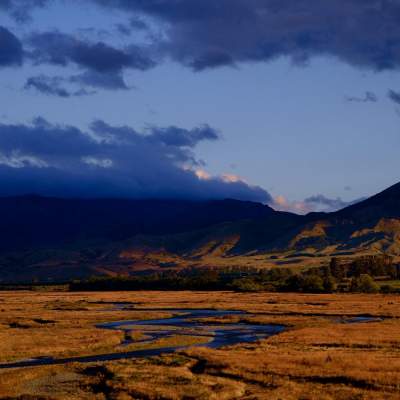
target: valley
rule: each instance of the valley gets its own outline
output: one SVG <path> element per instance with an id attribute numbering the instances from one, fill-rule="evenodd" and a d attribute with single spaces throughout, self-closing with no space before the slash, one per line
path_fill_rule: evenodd
<path id="1" fill-rule="evenodd" d="M 158 292 L 66 293 L 2 292 L 0 296 L 0 399 L 7 399 L 149 399 L 238 399 L 372 399 L 397 399 L 400 394 L 400 345 L 398 333 L 400 328 L 400 297 L 391 295 L 330 295 L 209 292 Z M 284 330 L 271 336 L 248 341 L 244 338 L 239 342 L 210 348 L 207 343 L 214 339 L 196 335 L 211 325 L 226 329 L 233 324 L 284 326 Z M 229 312 L 197 318 L 195 313 L 189 320 L 197 323 L 197 330 L 179 331 L 166 338 L 156 338 L 148 342 L 146 320 L 165 319 L 165 325 L 172 316 L 193 310 L 201 314 L 205 308 L 209 310 L 237 310 L 236 314 Z M 182 347 L 171 353 L 167 352 L 147 357 L 135 357 L 111 361 L 71 362 L 60 365 L 45 365 L 49 357 L 58 359 L 126 351 L 130 349 L 153 349 L 158 347 Z M 142 326 L 132 323 L 129 334 L 130 344 L 126 347 L 127 332 L 122 329 L 111 330 L 95 327 L 106 322 L 142 320 Z M 4 364 L 39 357 L 44 361 L 43 365 L 20 368 L 4 368 Z"/>

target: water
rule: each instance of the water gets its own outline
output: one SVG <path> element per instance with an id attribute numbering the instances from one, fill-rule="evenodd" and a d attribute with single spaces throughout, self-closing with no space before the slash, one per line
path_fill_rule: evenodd
<path id="1" fill-rule="evenodd" d="M 96 325 L 96 328 L 122 331 L 129 333 L 136 331 L 144 332 L 146 339 L 138 341 L 127 339 L 122 343 L 122 347 L 133 343 L 140 344 L 149 344 L 159 339 L 177 335 L 203 337 L 209 341 L 198 345 L 186 345 L 120 352 L 115 352 L 106 354 L 90 356 L 82 356 L 59 359 L 48 357 L 43 357 L 6 364 L 0 364 L 0 369 L 64 364 L 74 362 L 85 363 L 155 356 L 170 353 L 190 347 L 199 346 L 216 349 L 225 346 L 241 343 L 251 343 L 280 333 L 286 328 L 282 325 L 264 324 L 257 325 L 244 322 L 219 324 L 201 321 L 207 318 L 233 316 L 239 315 L 244 316 L 249 314 L 241 311 L 227 310 L 195 309 L 137 309 L 141 311 L 163 311 L 178 314 L 168 318 L 149 320 L 130 320 L 105 323 Z M 123 309 L 122 304 L 116 304 L 115 310 Z"/>
<path id="2" fill-rule="evenodd" d="M 354 317 L 350 317 L 343 320 L 341 321 L 344 323 L 348 324 L 361 323 L 365 323 L 380 322 L 384 319 L 378 317 L 366 316 L 358 316 Z"/>
<path id="3" fill-rule="evenodd" d="M 185 309 L 181 308 L 167 309 L 135 309 L 139 311 L 147 311 L 151 312 L 158 311 L 173 313 L 173 317 L 148 320 L 129 320 L 104 323 L 96 325 L 97 329 L 106 329 L 126 332 L 126 338 L 119 347 L 122 348 L 134 343 L 143 345 L 150 344 L 160 339 L 178 335 L 185 336 L 205 337 L 206 343 L 194 345 L 187 345 L 118 352 L 89 356 L 81 356 L 58 359 L 50 357 L 43 357 L 6 364 L 0 364 L 0 369 L 66 364 L 72 362 L 87 363 L 156 356 L 171 353 L 191 347 L 200 346 L 215 349 L 241 343 L 251 343 L 281 333 L 287 328 L 283 325 L 265 324 L 252 324 L 245 322 L 220 324 L 204 320 L 208 318 L 221 318 L 231 316 L 247 316 L 251 315 L 243 311 L 204 309 Z M 367 316 L 356 316 L 337 320 L 338 323 L 358 323 L 377 322 L 383 319 Z M 114 303 L 114 308 L 106 311 L 120 311 L 132 307 L 131 303 Z M 147 338 L 135 341 L 128 336 L 135 331 L 144 333 Z"/>

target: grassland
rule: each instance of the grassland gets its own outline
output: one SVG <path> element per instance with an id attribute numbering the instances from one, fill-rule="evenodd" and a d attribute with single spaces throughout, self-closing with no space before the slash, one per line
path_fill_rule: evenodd
<path id="1" fill-rule="evenodd" d="M 116 320 L 146 319 L 171 316 L 171 311 L 143 311 L 139 308 L 211 308 L 244 310 L 251 314 L 244 316 L 232 316 L 209 320 L 223 324 L 245 320 L 254 323 L 273 323 L 287 325 L 287 331 L 252 344 L 242 344 L 216 350 L 196 346 L 173 354 L 150 358 L 88 364 L 72 364 L 53 366 L 0 370 L 0 399 L 252 399 L 316 399 L 400 399 L 400 297 L 392 295 L 326 295 L 208 292 L 152 292 L 64 293 L 0 292 L 0 363 L 40 356 L 59 357 L 117 352 L 125 337 L 124 332 L 96 329 L 94 324 Z M 345 324 L 344 319 L 362 315 L 383 318 L 377 322 Z M 198 344 L 198 338 L 175 336 L 167 344 Z M 128 309 L 111 311 L 114 303 L 127 303 Z M 145 336 L 145 332 L 135 332 L 135 337 L 140 340 Z"/>

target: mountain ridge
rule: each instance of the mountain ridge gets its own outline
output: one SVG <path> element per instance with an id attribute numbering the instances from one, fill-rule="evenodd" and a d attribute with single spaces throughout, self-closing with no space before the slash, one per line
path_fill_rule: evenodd
<path id="1" fill-rule="evenodd" d="M 37 196 L 28 196 L 0 199 L 0 281 L 28 281 L 34 279 L 41 281 L 67 280 L 97 275 L 129 275 L 192 268 L 272 268 L 276 267 L 307 268 L 324 265 L 334 256 L 351 258 L 367 254 L 387 254 L 400 259 L 400 182 L 370 198 L 333 213 L 311 213 L 304 216 L 286 212 L 275 211 L 271 207 L 258 203 L 229 200 L 200 201 L 190 200 L 70 199 L 60 199 Z"/>

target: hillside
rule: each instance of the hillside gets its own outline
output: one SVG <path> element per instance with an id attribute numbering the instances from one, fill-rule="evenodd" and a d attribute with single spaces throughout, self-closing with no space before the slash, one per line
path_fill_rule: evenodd
<path id="1" fill-rule="evenodd" d="M 38 196 L 23 196 L 19 197 L 0 198 L 0 251 L 28 249 L 39 247 L 46 248 L 55 245 L 62 245 L 84 241 L 103 241 L 107 243 L 123 240 L 139 234 L 159 235 L 180 233 L 199 229 L 220 223 L 246 219 L 262 218 L 275 212 L 270 207 L 256 203 L 231 200 L 213 201 L 160 200 L 82 199 L 67 199 L 49 198 Z"/>
<path id="2" fill-rule="evenodd" d="M 335 213 L 314 213 L 304 216 L 275 211 L 271 208 L 262 204 L 230 200 L 202 202 L 175 200 L 96 200 L 56 199 L 33 196 L 0 199 L 0 279 L 4 282 L 13 281 L 57 281 L 99 275 L 132 275 L 159 271 L 180 270 L 186 268 L 227 268 L 238 267 L 265 268 L 280 267 L 303 268 L 326 265 L 332 257 L 350 258 L 370 254 L 389 254 L 400 260 L 400 183 L 372 197 Z"/>

